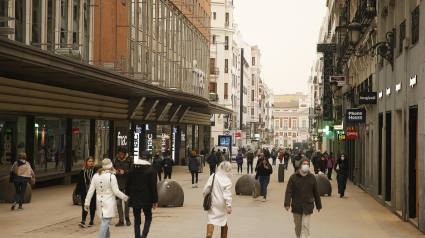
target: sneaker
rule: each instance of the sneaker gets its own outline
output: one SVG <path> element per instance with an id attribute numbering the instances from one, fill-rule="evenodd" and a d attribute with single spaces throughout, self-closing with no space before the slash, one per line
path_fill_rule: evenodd
<path id="1" fill-rule="evenodd" d="M 192 188 L 195 188 L 195 186 L 196 185 L 192 184 Z"/>
<path id="2" fill-rule="evenodd" d="M 14 210 L 16 206 L 16 202 L 15 204 L 14 202 L 11 208 L 11 210 Z"/>
<path id="3" fill-rule="evenodd" d="M 22 207 L 18 207 L 18 211 L 22 211 L 24 209 Z"/>
<path id="4" fill-rule="evenodd" d="M 266 202 L 266 199 L 263 199 L 263 202 Z"/>
<path id="5" fill-rule="evenodd" d="M 116 224 L 115 225 L 116 227 L 123 226 L 124 226 L 124 222 L 122 221 L 120 221 Z"/>
<path id="6" fill-rule="evenodd" d="M 129 226 L 131 225 L 131 222 L 129 218 L 127 218 L 126 221 L 126 225 Z"/>
<path id="7" fill-rule="evenodd" d="M 80 222 L 78 225 L 83 228 L 85 228 L 85 222 Z"/>
<path id="8" fill-rule="evenodd" d="M 141 238 L 147 238 L 147 236 L 146 235 L 142 235 Z"/>
<path id="9" fill-rule="evenodd" d="M 198 184 L 196 182 L 195 187 L 196 188 L 198 188 Z"/>
<path id="10" fill-rule="evenodd" d="M 89 221 L 91 222 L 89 223 L 88 227 L 93 227 L 94 225 L 93 221 Z"/>

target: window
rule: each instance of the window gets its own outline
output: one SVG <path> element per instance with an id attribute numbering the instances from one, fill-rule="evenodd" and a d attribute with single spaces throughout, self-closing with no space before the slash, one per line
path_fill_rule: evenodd
<path id="1" fill-rule="evenodd" d="M 228 73 L 228 59 L 225 59 L 225 73 Z"/>
<path id="2" fill-rule="evenodd" d="M 252 65 L 255 65 L 255 57 L 252 57 Z"/>
<path id="3" fill-rule="evenodd" d="M 224 86 L 224 99 L 228 99 L 228 83 L 225 83 Z"/>
<path id="4" fill-rule="evenodd" d="M 216 87 L 215 83 L 210 83 L 210 93 L 216 93 Z"/>
<path id="5" fill-rule="evenodd" d="M 254 86 L 255 84 L 255 74 L 252 74 L 252 80 L 250 81 L 252 81 L 251 85 Z"/>
<path id="6" fill-rule="evenodd" d="M 292 127 L 293 129 L 297 129 L 297 121 L 293 120 L 292 123 Z"/>
<path id="7" fill-rule="evenodd" d="M 287 137 L 288 135 L 288 133 L 286 131 L 284 134 L 284 137 Z"/>
<path id="8" fill-rule="evenodd" d="M 226 13 L 225 16 L 225 26 L 229 26 L 229 13 Z"/>
<path id="9" fill-rule="evenodd" d="M 60 43 L 65 44 L 69 43 L 68 42 L 68 0 L 61 0 L 61 17 L 60 22 L 61 27 L 60 32 Z"/>
<path id="10" fill-rule="evenodd" d="M 251 111 L 251 116 L 254 116 L 254 108 L 252 108 Z"/>
<path id="11" fill-rule="evenodd" d="M 288 128 L 288 122 L 289 121 L 285 120 L 283 122 L 283 128 L 286 129 Z"/>
<path id="12" fill-rule="evenodd" d="M 307 126 L 306 121 L 302 121 L 302 128 L 305 128 L 303 129 L 307 128 Z"/>
<path id="13" fill-rule="evenodd" d="M 213 35 L 212 38 L 212 44 L 215 44 L 216 42 L 216 35 Z"/>
<path id="14" fill-rule="evenodd" d="M 275 120 L 275 129 L 279 129 L 280 127 L 280 120 Z"/>
<path id="15" fill-rule="evenodd" d="M 284 147 L 285 147 L 289 146 L 287 144 L 287 140 L 284 140 Z"/>
<path id="16" fill-rule="evenodd" d="M 236 69 L 237 67 L 237 55 L 233 53 L 233 65 Z"/>
<path id="17" fill-rule="evenodd" d="M 228 50 L 229 48 L 229 37 L 227 36 L 225 36 L 225 50 Z"/>
<path id="18" fill-rule="evenodd" d="M 251 90 L 251 101 L 254 102 L 254 90 Z"/>
<path id="19" fill-rule="evenodd" d="M 213 12 L 213 19 L 216 20 L 216 12 Z"/>
<path id="20" fill-rule="evenodd" d="M 33 18 L 32 27 L 32 43 L 41 43 L 41 13 L 42 5 L 41 0 L 33 0 L 33 10 L 32 8 L 33 13 L 32 20 Z M 41 45 L 35 45 L 33 46 L 41 48 Z M 1 12 L 0 13 L 2 16 Z"/>
<path id="21" fill-rule="evenodd" d="M 412 13 L 412 21 L 411 25 L 412 29 L 412 45 L 416 44 L 418 42 L 419 38 L 419 18 L 420 20 L 419 13 L 420 15 L 419 8 L 421 6 L 417 6 L 413 12 Z"/>
<path id="22" fill-rule="evenodd" d="M 15 21 L 14 19 L 15 25 L 15 40 L 19 42 L 26 43 L 26 21 L 27 23 L 26 14 L 26 0 L 16 0 L 15 3 Z"/>

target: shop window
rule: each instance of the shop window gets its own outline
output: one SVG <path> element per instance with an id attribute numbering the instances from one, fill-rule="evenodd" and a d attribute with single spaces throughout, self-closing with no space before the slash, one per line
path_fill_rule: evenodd
<path id="1" fill-rule="evenodd" d="M 155 153 L 158 152 L 163 158 L 165 155 L 165 153 L 170 151 L 171 139 L 171 125 L 157 125 L 156 135 L 156 139 L 154 139 L 154 145 L 155 145 L 154 149 Z"/>
<path id="2" fill-rule="evenodd" d="M 199 127 L 200 126 L 196 125 L 194 127 L 194 139 L 195 137 L 194 146 L 195 150 L 199 155 Z"/>
<path id="3" fill-rule="evenodd" d="M 109 158 L 109 132 L 110 128 L 109 125 L 109 121 L 105 120 L 96 120 L 95 124 L 96 128 L 96 134 L 95 149 L 94 156 L 95 160 L 95 164 L 101 165 L 101 161 L 105 158 Z"/>
<path id="4" fill-rule="evenodd" d="M 15 25 L 15 40 L 19 42 L 25 43 L 26 39 L 26 21 L 27 23 L 26 14 L 26 6 L 27 0 L 16 0 L 15 3 L 15 21 L 14 19 Z"/>
<path id="5" fill-rule="evenodd" d="M 192 145 L 192 140 L 193 130 L 192 125 L 188 125 L 187 127 L 186 140 L 186 148 L 187 154 L 186 152 L 186 157 L 190 157 L 191 155 L 192 147 L 193 143 Z"/>
<path id="6" fill-rule="evenodd" d="M 19 152 L 25 152 L 26 126 L 26 117 L 4 116 L 0 116 L 0 177 L 5 175 L 9 175 L 10 170 L 12 165 L 18 158 Z"/>
<path id="7" fill-rule="evenodd" d="M 73 119 L 72 124 L 72 158 L 71 156 L 72 162 L 72 170 L 77 170 L 81 169 L 83 164 L 86 157 L 90 156 L 90 150 L 89 152 L 90 144 L 90 119 Z"/>

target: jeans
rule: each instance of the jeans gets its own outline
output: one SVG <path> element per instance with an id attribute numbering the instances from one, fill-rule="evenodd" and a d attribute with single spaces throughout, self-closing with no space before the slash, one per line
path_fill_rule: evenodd
<path id="1" fill-rule="evenodd" d="M 86 198 L 86 194 L 82 194 L 81 198 L 82 204 L 81 202 L 82 208 L 82 221 L 85 221 L 87 217 L 88 213 L 89 212 L 85 211 L 84 206 L 84 202 Z M 96 207 L 91 206 L 91 203 L 90 206 L 90 217 L 91 221 L 95 221 L 94 220 L 96 209 Z M 96 199 L 94 196 L 92 199 Z"/>
<path id="2" fill-rule="evenodd" d="M 26 191 L 27 186 L 27 182 L 14 182 L 15 190 L 15 194 L 14 201 L 15 203 L 19 201 L 19 207 L 22 207 L 22 203 L 23 204 Z"/>
<path id="3" fill-rule="evenodd" d="M 140 238 L 141 234 L 140 233 L 141 219 L 141 215 L 142 209 L 140 208 L 134 208 L 133 206 L 134 222 L 134 228 L 135 236 L 136 238 Z M 149 232 L 150 227 L 152 220 L 152 209 L 150 208 L 148 209 L 143 209 L 143 212 L 145 216 L 145 222 L 143 231 L 143 235 L 147 236 Z"/>
<path id="4" fill-rule="evenodd" d="M 117 208 L 119 216 L 119 220 L 120 222 L 124 222 L 123 212 L 122 199 L 116 197 L 117 204 Z M 128 220 L 129 220 L 129 210 L 128 202 L 124 202 L 125 204 L 125 219 Z M 124 193 L 125 193 L 125 190 L 119 190 Z"/>
<path id="5" fill-rule="evenodd" d="M 284 166 L 287 171 L 288 167 L 289 159 L 285 159 L 284 162 Z"/>
<path id="6" fill-rule="evenodd" d="M 328 179 L 331 180 L 332 178 L 331 179 L 332 173 L 333 168 L 328 168 L 328 172 L 327 176 L 328 174 Z"/>
<path id="7" fill-rule="evenodd" d="M 165 170 L 164 173 L 164 179 L 167 179 L 168 176 L 168 179 L 171 179 L 172 171 L 166 172 Z"/>
<path id="8" fill-rule="evenodd" d="M 239 168 L 241 173 L 242 173 L 242 168 L 243 164 L 238 164 L 238 174 L 239 172 Z"/>
<path id="9" fill-rule="evenodd" d="M 198 170 L 194 171 L 191 171 L 192 179 L 192 184 L 194 184 L 194 176 L 196 173 L 196 183 L 198 183 Z"/>
<path id="10" fill-rule="evenodd" d="M 304 214 L 303 215 L 294 213 L 293 214 L 295 226 L 295 230 L 296 236 L 298 238 L 309 238 L 310 236 L 310 222 L 311 214 L 308 215 Z"/>
<path id="11" fill-rule="evenodd" d="M 100 229 L 99 230 L 99 234 L 98 238 L 110 238 L 110 236 L 109 225 L 112 219 L 113 218 L 102 218 L 101 221 Z"/>
<path id="12" fill-rule="evenodd" d="M 214 172 L 215 174 L 216 169 L 216 165 L 210 165 L 210 174 L 211 176 Z"/>
<path id="13" fill-rule="evenodd" d="M 249 174 L 249 167 L 251 167 L 251 175 L 253 172 L 253 161 L 248 161 L 247 164 L 247 174 Z"/>
<path id="14" fill-rule="evenodd" d="M 263 195 L 263 198 L 266 199 L 267 195 L 267 188 L 270 181 L 270 175 L 268 176 L 260 176 L 259 180 Z"/>
<path id="15" fill-rule="evenodd" d="M 282 159 L 279 159 L 280 163 L 281 165 L 282 163 Z"/>
<path id="16" fill-rule="evenodd" d="M 276 165 L 276 157 L 272 157 L 272 165 Z"/>

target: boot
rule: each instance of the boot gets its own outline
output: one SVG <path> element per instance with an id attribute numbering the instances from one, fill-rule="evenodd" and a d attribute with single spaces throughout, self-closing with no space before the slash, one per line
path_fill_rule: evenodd
<path id="1" fill-rule="evenodd" d="M 212 238 L 214 229 L 214 225 L 210 224 L 208 224 L 207 227 L 207 234 L 206 238 Z"/>
<path id="2" fill-rule="evenodd" d="M 227 223 L 226 226 L 221 227 L 221 238 L 227 238 L 228 228 Z"/>

